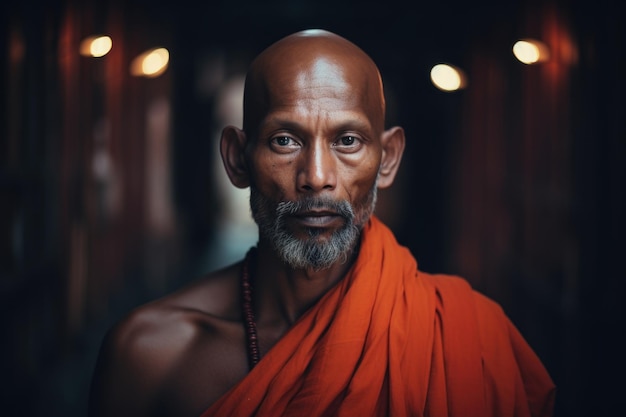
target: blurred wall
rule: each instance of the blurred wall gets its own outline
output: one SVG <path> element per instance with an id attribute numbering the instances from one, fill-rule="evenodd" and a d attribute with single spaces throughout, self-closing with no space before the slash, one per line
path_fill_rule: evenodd
<path id="1" fill-rule="evenodd" d="M 625 290 L 621 266 L 626 156 L 624 34 L 615 4 L 608 2 L 525 1 L 431 4 L 415 9 L 400 2 L 334 1 L 207 2 L 201 5 L 177 1 L 32 1 L 3 3 L 0 20 L 2 97 L 0 127 L 0 283 L 2 346 L 2 402 L 9 415 L 84 416 L 88 387 L 98 347 L 106 329 L 133 307 L 164 294 L 243 253 L 256 236 L 252 223 L 241 219 L 247 194 L 232 194 L 220 171 L 216 140 L 224 123 L 238 123 L 241 79 L 250 60 L 268 44 L 291 32 L 310 27 L 324 27 L 355 41 L 379 63 L 388 92 L 388 123 L 404 125 L 409 142 L 396 185 L 381 193 L 377 211 L 415 255 L 422 270 L 461 274 L 480 290 L 500 302 L 545 363 L 558 386 L 557 416 L 610 416 L 617 410 L 621 386 L 608 377 L 623 370 L 621 333 Z M 170 50 L 168 71 L 156 78 L 132 77 L 128 68 L 137 54 L 160 45 Z M 464 68 L 470 78 L 466 90 L 444 94 L 429 83 L 430 66 L 445 61 Z M 551 49 L 550 62 L 526 67 L 511 55 L 512 42 L 523 37 L 541 38 Z M 111 53 L 99 59 L 77 54 L 83 37 L 104 32 L 113 38 Z"/>

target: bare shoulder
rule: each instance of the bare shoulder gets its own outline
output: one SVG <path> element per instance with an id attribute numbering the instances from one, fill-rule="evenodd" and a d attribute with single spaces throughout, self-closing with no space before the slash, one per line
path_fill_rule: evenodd
<path id="1" fill-rule="evenodd" d="M 238 289 L 238 265 L 213 273 L 166 297 L 136 308 L 109 330 L 103 341 L 94 376 L 90 405 L 90 416 L 129 415 L 135 416 L 167 415 L 170 409 L 172 415 L 198 415 L 206 405 L 211 403 L 246 373 L 243 328 L 240 321 Z"/>

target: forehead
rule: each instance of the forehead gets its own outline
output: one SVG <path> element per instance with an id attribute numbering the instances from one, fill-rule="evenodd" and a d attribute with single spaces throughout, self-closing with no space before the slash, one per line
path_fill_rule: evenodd
<path id="1" fill-rule="evenodd" d="M 362 88 L 353 77 L 349 76 L 343 67 L 327 59 L 319 59 L 310 65 L 295 65 L 288 69 L 282 68 L 276 71 L 267 83 L 267 92 L 268 106 L 282 105 L 297 101 L 333 101 L 338 99 L 357 103 L 359 97 L 363 95 Z"/>
<path id="2" fill-rule="evenodd" d="M 303 116 L 313 112 L 319 116 L 331 116 L 335 113 L 337 119 L 346 114 L 358 115 L 360 119 L 369 119 L 370 124 L 377 125 L 383 115 L 383 104 L 378 90 L 379 86 L 367 77 L 365 71 L 355 71 L 343 62 L 339 62 L 327 57 L 321 57 L 306 64 L 300 64 L 279 66 L 266 81 L 264 103 L 260 103 L 262 120 L 271 113 L 280 112 L 286 112 L 297 113 Z"/>

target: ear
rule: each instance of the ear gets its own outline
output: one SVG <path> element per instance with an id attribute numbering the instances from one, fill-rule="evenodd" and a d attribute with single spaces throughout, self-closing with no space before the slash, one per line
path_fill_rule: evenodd
<path id="1" fill-rule="evenodd" d="M 378 188 L 382 189 L 391 186 L 394 180 L 399 167 L 405 146 L 405 136 L 404 131 L 401 127 L 395 126 L 383 132 L 381 140 L 383 149 L 378 181 Z"/>
<path id="2" fill-rule="evenodd" d="M 245 188 L 249 186 L 249 181 L 248 168 L 245 156 L 245 148 L 247 142 L 245 132 L 233 126 L 228 126 L 223 129 L 220 142 L 220 150 L 223 163 L 228 176 L 232 184 L 239 188 Z"/>

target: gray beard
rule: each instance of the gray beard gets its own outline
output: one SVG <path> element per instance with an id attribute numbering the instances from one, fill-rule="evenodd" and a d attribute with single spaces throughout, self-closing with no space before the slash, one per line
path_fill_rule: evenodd
<path id="1" fill-rule="evenodd" d="M 320 270 L 328 268 L 337 262 L 345 263 L 352 250 L 356 246 L 361 230 L 370 217 L 374 210 L 377 198 L 377 186 L 375 183 L 368 195 L 367 199 L 360 207 L 354 207 L 346 200 L 337 201 L 327 198 L 307 197 L 297 201 L 286 201 L 274 204 L 259 192 L 255 186 L 251 186 L 250 202 L 252 215 L 259 228 L 259 235 L 267 239 L 273 246 L 280 258 L 294 269 L 309 269 Z M 297 238 L 289 231 L 285 218 L 292 214 L 312 209 L 326 209 L 334 211 L 344 218 L 344 225 L 327 239 L 320 238 L 320 230 L 315 228 L 308 229 L 308 238 L 304 239 Z"/>

